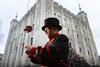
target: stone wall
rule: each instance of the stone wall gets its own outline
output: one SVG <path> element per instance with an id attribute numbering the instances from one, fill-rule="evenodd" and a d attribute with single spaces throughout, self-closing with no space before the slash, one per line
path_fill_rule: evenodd
<path id="1" fill-rule="evenodd" d="M 0 53 L 0 67 L 1 67 L 2 60 L 3 54 Z"/>
<path id="2" fill-rule="evenodd" d="M 81 56 L 79 57 L 84 57 L 84 59 L 86 59 L 88 63 L 92 65 L 92 64 L 95 65 L 99 64 L 97 51 L 96 48 L 94 40 L 91 29 L 90 28 L 89 23 L 87 18 L 87 14 L 83 11 L 79 11 L 81 12 L 77 15 L 75 15 L 61 5 L 60 6 L 57 2 L 53 2 L 53 0 L 37 0 L 37 1 L 33 7 L 24 15 L 20 21 L 17 21 L 17 19 L 12 20 L 11 23 L 9 32 L 7 42 L 5 49 L 4 55 L 3 58 L 2 67 L 18 67 L 22 66 L 33 65 L 30 61 L 25 53 L 25 45 L 33 43 L 32 47 L 33 46 L 40 46 L 38 45 L 44 46 L 45 44 L 48 40 L 44 33 L 41 29 L 41 28 L 44 24 L 44 19 L 48 17 L 57 17 L 60 21 L 60 25 L 64 28 L 59 32 L 68 36 L 70 43 L 71 47 Z M 24 31 L 24 28 L 28 25 L 32 26 L 32 32 L 28 33 Z"/>

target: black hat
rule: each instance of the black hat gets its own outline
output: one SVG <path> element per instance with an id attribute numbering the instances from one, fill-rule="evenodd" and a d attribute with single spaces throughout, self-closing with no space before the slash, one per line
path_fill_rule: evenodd
<path id="1" fill-rule="evenodd" d="M 42 28 L 43 32 L 46 26 L 47 28 L 48 26 L 51 27 L 49 26 L 53 27 L 57 27 L 59 31 L 63 28 L 59 25 L 59 20 L 57 18 L 51 17 L 44 20 L 44 26 Z"/>

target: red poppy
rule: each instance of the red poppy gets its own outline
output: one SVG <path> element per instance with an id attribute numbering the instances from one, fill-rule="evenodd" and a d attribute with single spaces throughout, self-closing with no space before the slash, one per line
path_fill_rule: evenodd
<path id="1" fill-rule="evenodd" d="M 25 26 L 27 27 L 23 30 L 26 31 L 27 31 L 27 33 L 31 32 L 32 30 L 32 26 Z"/>

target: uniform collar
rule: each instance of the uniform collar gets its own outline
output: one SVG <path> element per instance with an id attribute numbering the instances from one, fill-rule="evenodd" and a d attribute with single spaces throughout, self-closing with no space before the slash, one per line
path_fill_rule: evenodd
<path id="1" fill-rule="evenodd" d="M 49 40 L 51 40 L 59 35 L 59 32 L 55 32 L 57 33 L 53 33 L 55 34 L 51 36 L 50 35 Z"/>

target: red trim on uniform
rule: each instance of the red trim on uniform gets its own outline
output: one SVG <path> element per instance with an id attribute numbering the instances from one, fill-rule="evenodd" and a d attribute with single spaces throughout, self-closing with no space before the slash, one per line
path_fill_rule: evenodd
<path id="1" fill-rule="evenodd" d="M 53 43 L 55 39 L 59 34 L 57 31 L 53 36 L 49 37 L 50 41 L 46 44 L 44 48 L 46 48 L 48 55 L 47 53 L 47 58 L 49 58 L 52 62 L 52 58 L 51 53 L 50 50 L 51 52 L 50 48 L 51 50 L 50 45 L 52 45 L 52 43 Z M 37 62 L 38 64 L 38 62 L 42 62 L 42 59 L 40 58 L 36 58 L 34 54 L 35 54 L 36 48 L 34 46 L 29 52 L 29 54 L 28 55 L 30 59 L 34 59 L 36 63 Z M 41 56 L 43 52 L 43 48 L 41 48 L 39 52 L 39 53 Z"/>
<path id="2" fill-rule="evenodd" d="M 41 56 L 43 52 L 43 48 L 41 48 L 39 52 L 40 54 Z"/>
<path id="3" fill-rule="evenodd" d="M 36 49 L 37 48 L 33 47 L 32 48 L 30 51 L 32 54 L 35 54 Z"/>
<path id="4" fill-rule="evenodd" d="M 50 48 L 50 44 L 51 46 L 57 36 L 59 35 L 59 32 L 56 32 L 53 36 L 49 37 L 50 41 L 46 44 L 45 48 L 46 48 L 48 54 L 47 55 L 48 58 L 52 61 L 51 53 L 50 50 L 51 52 Z"/>
<path id="5" fill-rule="evenodd" d="M 51 40 L 59 35 L 59 32 L 56 32 L 56 33 L 48 38 Z"/>

